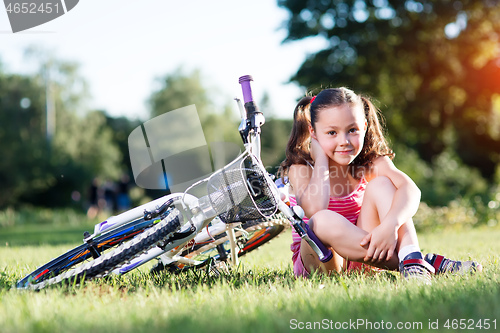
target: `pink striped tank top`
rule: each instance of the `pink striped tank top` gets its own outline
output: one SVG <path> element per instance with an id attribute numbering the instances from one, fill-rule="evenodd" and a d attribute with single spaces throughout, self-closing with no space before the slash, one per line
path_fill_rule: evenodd
<path id="1" fill-rule="evenodd" d="M 328 209 L 333 211 L 343 216 L 352 223 L 356 225 L 358 217 L 360 213 L 362 203 L 367 183 L 366 179 L 362 178 L 355 190 L 348 195 L 343 197 L 335 197 L 331 196 L 328 206 Z M 293 253 L 292 261 L 295 262 L 298 256 L 300 248 L 300 244 L 301 238 L 292 227 L 292 243 L 290 248 Z M 297 205 L 295 196 L 289 195 L 291 207 Z M 307 223 L 309 219 L 304 217 L 304 221 Z"/>

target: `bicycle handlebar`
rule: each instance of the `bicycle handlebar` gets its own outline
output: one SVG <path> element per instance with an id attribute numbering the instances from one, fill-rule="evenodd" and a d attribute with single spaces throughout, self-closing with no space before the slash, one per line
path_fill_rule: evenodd
<path id="1" fill-rule="evenodd" d="M 247 118 L 250 122 L 251 128 L 258 129 L 264 122 L 262 115 L 253 99 L 251 87 L 250 82 L 254 80 L 251 75 L 246 75 L 239 78 L 239 82 L 241 85 L 243 94 L 244 106 L 247 114 Z"/>
<path id="2" fill-rule="evenodd" d="M 239 83 L 241 84 L 243 93 L 243 99 L 245 104 L 251 102 L 253 102 L 252 90 L 251 89 L 250 81 L 253 81 L 253 77 L 250 75 L 244 75 L 246 76 L 241 76 L 239 79 Z"/>

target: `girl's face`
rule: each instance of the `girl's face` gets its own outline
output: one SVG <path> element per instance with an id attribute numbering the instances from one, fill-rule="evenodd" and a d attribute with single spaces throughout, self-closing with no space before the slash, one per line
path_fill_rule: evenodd
<path id="1" fill-rule="evenodd" d="M 362 150 L 367 124 L 363 110 L 359 107 L 353 107 L 348 104 L 344 105 L 324 108 L 319 111 L 314 130 L 310 125 L 310 130 L 312 137 L 316 139 L 328 157 L 334 162 L 340 165 L 349 165 Z"/>

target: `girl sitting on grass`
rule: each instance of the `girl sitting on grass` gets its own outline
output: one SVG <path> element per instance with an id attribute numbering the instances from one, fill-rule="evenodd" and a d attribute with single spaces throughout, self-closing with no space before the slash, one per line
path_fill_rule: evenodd
<path id="1" fill-rule="evenodd" d="M 334 256 L 329 262 L 321 263 L 312 248 L 293 231 L 293 242 L 291 246 L 295 276 L 307 276 L 314 270 L 330 273 L 356 269 L 366 270 L 370 266 L 393 270 L 399 270 L 404 277 L 429 282 L 432 274 L 473 272 L 482 268 L 478 263 L 454 261 L 435 254 L 422 255 L 412 218 L 417 211 L 420 199 L 420 190 L 408 176 L 394 166 L 392 159 L 394 155 L 387 145 L 378 117 L 378 111 L 370 100 L 346 88 L 324 89 L 316 96 L 303 98 L 295 108 L 293 127 L 286 151 L 286 158 L 281 165 L 282 173 L 288 176 L 290 184 L 290 202 L 301 206 L 309 219 L 307 223 L 323 243 L 332 249 Z"/>

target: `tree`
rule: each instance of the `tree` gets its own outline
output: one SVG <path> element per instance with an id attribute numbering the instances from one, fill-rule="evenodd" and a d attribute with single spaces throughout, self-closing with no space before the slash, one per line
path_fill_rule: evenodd
<path id="1" fill-rule="evenodd" d="M 43 130 L 44 121 L 43 114 L 44 99 L 43 88 L 38 85 L 27 77 L 16 75 L 5 75 L 0 72 L 0 121 L 1 125 L 0 130 L 0 181 L 2 188 L 0 195 L 0 207 L 14 202 L 18 198 L 30 190 L 35 192 L 46 188 L 51 185 L 48 169 L 49 163 L 47 156 L 48 148 Z"/>
<path id="2" fill-rule="evenodd" d="M 157 80 L 160 86 L 158 90 L 153 93 L 150 98 L 151 114 L 152 118 L 159 115 L 188 105 L 195 104 L 201 119 L 205 118 L 209 112 L 213 111 L 213 105 L 209 95 L 208 89 L 204 86 L 200 70 L 195 70 L 190 73 L 185 73 L 181 67 L 171 73 Z"/>
<path id="3" fill-rule="evenodd" d="M 288 119 L 281 119 L 275 118 L 274 109 L 272 105 L 270 96 L 266 91 L 258 104 L 260 110 L 262 111 L 266 118 L 266 122 L 262 128 L 261 139 L 261 154 L 262 160 L 268 171 L 273 174 L 276 174 L 279 168 L 280 163 L 285 159 L 285 150 L 291 131 L 293 121 Z"/>
<path id="4" fill-rule="evenodd" d="M 279 119 L 275 118 L 266 119 L 266 123 L 263 125 L 261 139 L 262 150 L 261 154 L 263 163 L 269 172 L 273 174 L 277 173 L 280 164 L 285 158 L 285 150 L 292 127 L 292 120 Z"/>
<path id="5" fill-rule="evenodd" d="M 492 124 L 498 124 L 498 112 L 494 112 L 493 102 L 496 94 L 500 94 L 500 55 L 499 51 L 500 13 L 499 1 L 490 0 L 478 1 L 466 1 L 430 0 L 416 1 L 376 0 L 372 1 L 354 0 L 279 0 L 277 4 L 288 9 L 291 15 L 287 22 L 288 36 L 284 41 L 288 42 L 313 36 L 321 36 L 329 42 L 326 48 L 308 57 L 291 79 L 306 87 L 334 86 L 345 85 L 375 97 L 382 106 L 392 138 L 416 149 L 426 161 L 431 161 L 448 147 L 456 150 L 459 156 L 465 163 L 479 168 L 484 176 L 492 177 L 499 158 L 500 141 Z"/>
<path id="6" fill-rule="evenodd" d="M 105 127 L 109 128 L 112 135 L 112 139 L 113 143 L 117 146 L 120 152 L 121 158 L 120 164 L 125 173 L 127 173 L 131 178 L 132 174 L 130 160 L 130 156 L 128 144 L 128 137 L 133 130 L 141 124 L 141 121 L 137 120 L 132 120 L 126 117 L 113 117 L 106 115 L 104 111 L 98 111 L 106 118 L 106 123 Z"/>
<path id="7" fill-rule="evenodd" d="M 38 55 L 40 70 L 36 75 L 0 74 L 0 122 L 4 125 L 0 129 L 0 155 L 0 180 L 3 189 L 0 195 L 0 207 L 18 204 L 22 202 L 48 206 L 67 205 L 71 203 L 73 191 L 84 193 L 94 177 L 99 176 L 112 179 L 120 175 L 119 152 L 112 140 L 111 131 L 106 125 L 104 115 L 100 113 L 86 113 L 83 101 L 85 97 L 85 80 L 78 75 L 78 65 L 59 60 L 52 56 Z M 53 105 L 55 112 L 55 125 L 50 132 L 47 127 L 47 104 Z"/>

